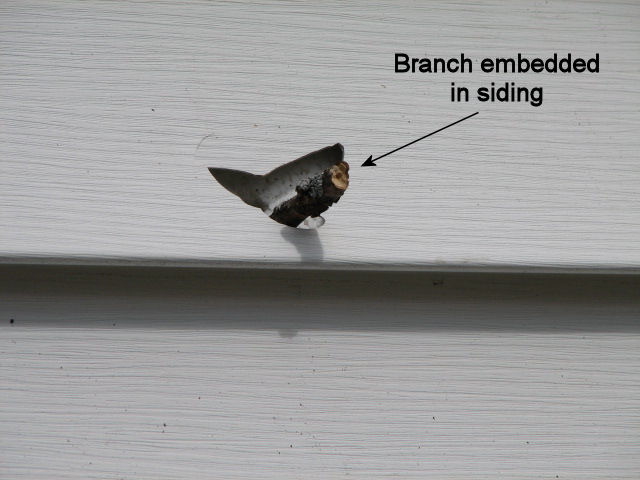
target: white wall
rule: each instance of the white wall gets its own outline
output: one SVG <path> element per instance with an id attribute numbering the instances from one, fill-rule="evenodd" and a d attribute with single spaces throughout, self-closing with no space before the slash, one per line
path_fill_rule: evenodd
<path id="1" fill-rule="evenodd" d="M 0 272 L 0 382 L 0 478 L 101 479 L 387 478 L 516 479 L 547 478 L 636 479 L 640 470 L 640 355 L 638 279 L 630 276 L 486 276 L 318 272 L 117 270 L 3 268 Z"/>
<path id="2" fill-rule="evenodd" d="M 634 2 L 341 2 L 306 5 L 296 2 L 57 2 L 3 1 L 0 8 L 0 263 L 100 263 L 101 269 L 0 265 L 0 477 L 33 479 L 314 478 L 638 478 L 640 471 L 638 276 L 446 274 L 387 270 L 640 271 L 639 5 Z M 319 231 L 305 232 L 280 226 L 224 191 L 206 172 L 207 165 L 263 172 L 312 150 L 340 141 L 352 166 L 350 188 Z M 601 71 L 598 75 L 482 76 L 409 76 L 392 73 L 395 51 L 418 55 L 502 56 L 600 53 Z M 448 95 L 451 80 L 476 87 L 495 79 L 544 86 L 544 106 L 451 104 Z M 476 111 L 480 115 L 380 161 L 378 167 L 365 169 L 358 164 Z M 105 264 L 127 264 L 255 267 L 244 269 L 105 269 Z"/>
<path id="3" fill-rule="evenodd" d="M 640 203 L 638 58 L 640 6 L 633 2 L 551 2 L 395 3 L 247 4 L 231 2 L 18 2 L 0 5 L 2 57 L 0 111 L 0 255 L 5 262 L 33 256 L 58 261 L 82 256 L 84 262 L 114 260 L 210 264 L 232 262 L 284 263 L 415 268 L 512 268 L 543 267 L 637 269 L 640 265 Z M 353 169 L 350 191 L 327 214 L 327 223 L 316 236 L 288 231 L 224 191 L 207 173 L 205 166 L 222 166 L 262 173 L 283 162 L 339 140 Z M 401 75 L 393 73 L 393 54 L 398 50 L 414 55 L 508 56 L 520 52 L 538 56 L 569 52 L 586 57 L 600 52 L 601 73 L 576 75 Z M 494 80 L 544 86 L 545 98 L 541 108 L 523 104 L 451 104 L 448 93 L 451 80 L 476 87 Z M 377 168 L 358 167 L 370 154 L 379 155 L 477 110 L 480 115 L 380 161 Z M 211 134 L 196 157 L 196 145 Z"/>

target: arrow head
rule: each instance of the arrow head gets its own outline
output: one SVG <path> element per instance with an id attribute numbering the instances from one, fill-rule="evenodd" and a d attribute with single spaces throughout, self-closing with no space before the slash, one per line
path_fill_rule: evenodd
<path id="1" fill-rule="evenodd" d="M 360 166 L 364 167 L 373 166 L 377 166 L 372 160 L 372 155 Z"/>

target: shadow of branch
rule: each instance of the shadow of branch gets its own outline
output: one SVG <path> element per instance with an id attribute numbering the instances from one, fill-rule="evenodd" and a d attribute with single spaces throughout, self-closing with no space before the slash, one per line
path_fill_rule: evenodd
<path id="1" fill-rule="evenodd" d="M 301 262 L 308 263 L 321 263 L 324 259 L 324 250 L 317 229 L 305 229 L 286 227 L 281 228 L 281 234 L 282 238 L 293 245 L 299 253 Z"/>

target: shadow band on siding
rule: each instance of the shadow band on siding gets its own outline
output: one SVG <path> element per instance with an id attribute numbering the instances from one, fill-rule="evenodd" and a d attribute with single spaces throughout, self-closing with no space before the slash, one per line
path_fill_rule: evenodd
<path id="1" fill-rule="evenodd" d="M 103 328 L 242 329 L 296 331 L 313 329 L 379 331 L 416 330 L 460 330 L 603 332 L 640 331 L 640 275 L 524 274 L 340 271 L 215 269 L 142 267 L 91 267 L 0 265 L 0 327 L 30 327 L 63 326 Z"/>

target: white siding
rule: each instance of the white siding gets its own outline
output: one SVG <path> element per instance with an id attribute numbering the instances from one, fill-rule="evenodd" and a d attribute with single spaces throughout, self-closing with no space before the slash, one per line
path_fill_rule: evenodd
<path id="1" fill-rule="evenodd" d="M 147 272 L 13 269 L 0 275 L 3 302 L 0 306 L 0 380 L 0 478 L 131 479 L 359 478 L 544 479 L 637 479 L 640 472 L 640 303 L 637 277 L 529 277 L 293 272 Z"/>
<path id="2" fill-rule="evenodd" d="M 635 2 L 478 2 L 449 5 L 437 2 L 282 3 L 249 5 L 235 2 L 4 2 L 0 7 L 2 56 L 0 110 L 0 255 L 5 262 L 33 256 L 58 261 L 81 256 L 83 261 L 123 260 L 207 264 L 235 262 L 286 264 L 363 265 L 429 268 L 507 268 L 546 267 L 625 269 L 640 267 L 640 96 L 636 87 L 640 80 L 640 6 Z M 223 166 L 261 173 L 312 150 L 338 141 L 344 144 L 352 175 L 351 187 L 342 200 L 327 213 L 327 223 L 316 236 L 290 232 L 224 191 L 207 173 L 205 166 Z M 399 51 L 414 55 L 509 56 L 518 52 L 541 56 L 567 52 L 586 57 L 600 52 L 600 74 L 547 75 L 402 75 L 393 73 L 393 53 Z M 449 100 L 450 81 L 475 87 L 499 80 L 544 87 L 544 104 L 537 108 L 525 104 L 452 104 Z M 477 110 L 478 116 L 380 161 L 377 168 L 358 167 L 370 154 L 379 155 Z M 196 145 L 210 134 L 197 155 Z"/>
<path id="3" fill-rule="evenodd" d="M 84 263 L 102 265 L 101 269 L 0 265 L 0 477 L 33 479 L 326 478 L 626 478 L 640 478 L 640 285 L 638 276 L 388 272 L 394 270 L 640 271 L 640 67 L 640 4 L 633 2 L 323 2 L 315 6 L 294 2 L 90 2 L 2 1 L 0 9 L 0 263 Z M 319 231 L 305 232 L 280 226 L 222 189 L 205 170 L 210 165 L 262 173 L 312 150 L 341 141 L 352 168 L 350 188 Z M 393 54 L 401 50 L 412 55 L 473 56 L 600 54 L 601 72 L 596 75 L 400 75 L 393 73 Z M 450 81 L 473 88 L 498 80 L 544 87 L 544 106 L 450 103 Z M 360 163 L 476 111 L 478 116 L 380 161 L 377 168 L 359 168 Z M 172 266 L 303 267 L 292 269 L 105 269 L 111 263 Z"/>

